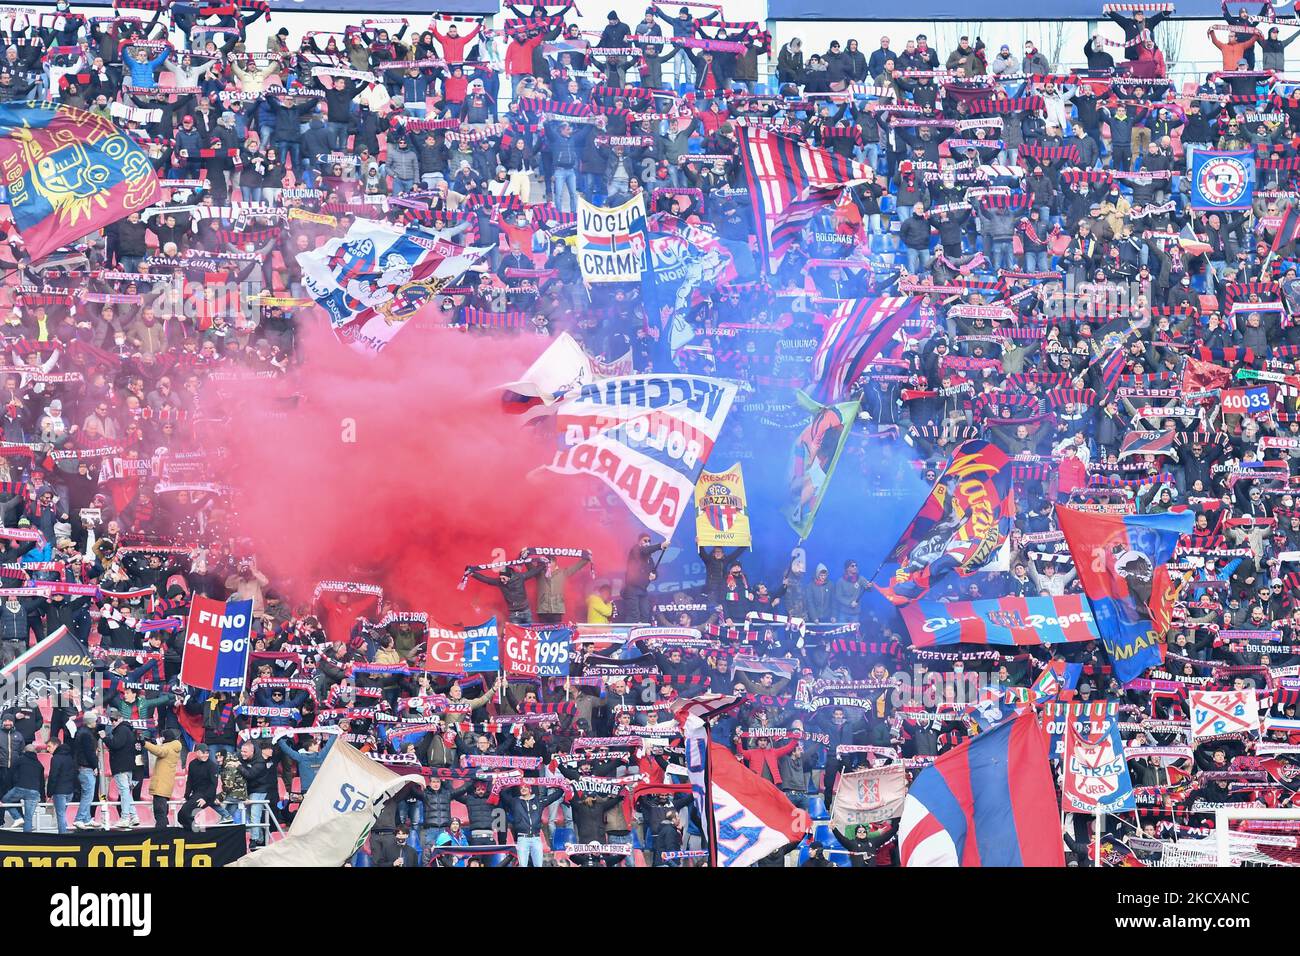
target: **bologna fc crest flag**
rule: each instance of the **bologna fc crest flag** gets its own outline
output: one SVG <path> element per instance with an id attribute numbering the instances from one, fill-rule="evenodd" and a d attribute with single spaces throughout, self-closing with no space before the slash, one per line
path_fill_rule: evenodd
<path id="1" fill-rule="evenodd" d="M 562 446 L 546 469 L 562 475 L 593 475 L 615 492 L 643 526 L 671 540 L 738 392 L 735 384 L 705 377 L 685 375 L 631 375 L 586 384 L 552 407 Z"/>
<path id="2" fill-rule="evenodd" d="M 1068 546 L 1117 678 L 1124 684 L 1163 662 L 1164 645 L 1160 642 L 1169 627 L 1172 609 L 1181 583 L 1167 570 L 1179 537 L 1192 531 L 1194 520 L 1191 512 L 1130 515 L 1085 513 L 1057 505 L 1057 521 Z"/>
<path id="3" fill-rule="evenodd" d="M 380 352 L 416 313 L 479 261 L 488 249 L 458 246 L 416 229 L 360 218 L 352 223 L 345 236 L 331 239 L 317 249 L 297 255 L 306 291 L 327 314 L 337 337 L 359 351 L 369 355 Z"/>
<path id="4" fill-rule="evenodd" d="M 923 506 L 906 530 L 882 567 L 893 567 L 889 584 L 877 587 L 889 601 L 900 606 L 918 598 L 935 582 L 951 572 L 964 576 L 976 573 L 995 556 L 1008 536 L 1015 514 L 1009 457 L 993 443 L 977 438 L 958 445 Z"/>
<path id="5" fill-rule="evenodd" d="M 802 392 L 797 392 L 797 397 L 801 405 L 813 411 L 813 416 L 796 438 L 788 471 L 786 518 L 801 540 L 808 537 L 834 471 L 860 409 L 860 400 L 821 406 Z"/>
<path id="6" fill-rule="evenodd" d="M 1041 645 L 1094 640 L 1100 638 L 1091 611 L 1082 595 L 1075 594 L 1058 597 L 1005 597 L 997 599 L 946 602 L 920 601 L 902 608 L 901 613 L 913 647 L 958 644 Z"/>
<path id="7" fill-rule="evenodd" d="M 1062 792 L 1066 810 L 1093 813 L 1100 811 L 1112 812 L 1135 811 L 1137 807 L 1122 740 L 1119 732 L 1116 701 L 1100 702 L 1104 713 L 1100 720 L 1085 721 L 1073 719 L 1081 709 L 1098 706 L 1090 703 L 1074 702 L 1066 705 L 1065 754 L 1062 766 Z"/>
<path id="8" fill-rule="evenodd" d="M 939 756 L 933 765 L 916 775 L 904 804 L 899 834 L 902 866 L 1027 867 L 1065 866 L 1063 840 L 1060 825 L 1060 811 L 1048 758 L 1045 738 L 1034 714 L 1025 714 L 984 732 Z"/>
<path id="9" fill-rule="evenodd" d="M 7 104 L 0 106 L 0 179 L 7 188 L 13 219 L 33 261 L 160 200 L 160 183 L 146 153 L 109 119 L 73 107 L 43 108 L 31 105 Z"/>
<path id="10" fill-rule="evenodd" d="M 196 595 L 191 598 L 180 678 L 183 683 L 210 691 L 239 693 L 245 686 L 249 653 L 249 636 L 252 620 L 252 600 L 223 602 Z"/>
<path id="11" fill-rule="evenodd" d="M 884 766 L 851 772 L 841 773 L 836 783 L 832 811 L 832 827 L 848 836 L 857 825 L 883 822 L 901 816 L 908 788 L 906 770 L 902 762 Z"/>
<path id="12" fill-rule="evenodd" d="M 686 763 L 697 810 L 706 827 L 714 865 L 722 867 L 748 867 L 781 849 L 798 843 L 807 829 L 807 815 L 796 808 L 777 786 L 743 766 L 731 751 L 710 741 L 704 720 L 711 716 L 720 716 L 740 702 L 738 698 L 715 695 L 685 701 L 675 715 L 683 724 Z"/>
<path id="13" fill-rule="evenodd" d="M 432 672 L 452 674 L 494 672 L 501 670 L 498 621 L 494 617 L 481 624 L 467 628 L 447 628 L 432 622 L 429 627 L 425 669 Z"/>
<path id="14" fill-rule="evenodd" d="M 701 472 L 695 488 L 697 546 L 703 548 L 716 547 L 751 547 L 752 540 L 741 464 L 737 463 L 723 472 Z"/>
<path id="15" fill-rule="evenodd" d="M 1192 158 L 1191 181 L 1191 206 L 1193 210 L 1224 211 L 1237 211 L 1251 209 L 1256 175 L 1255 157 L 1251 150 L 1206 150 L 1196 149 Z"/>

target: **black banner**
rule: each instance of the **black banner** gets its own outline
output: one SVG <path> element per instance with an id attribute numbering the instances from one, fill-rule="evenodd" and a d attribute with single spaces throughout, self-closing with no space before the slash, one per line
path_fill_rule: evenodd
<path id="1" fill-rule="evenodd" d="M 0 867 L 64 868 L 69 867 L 104 868 L 190 867 L 209 868 L 225 866 L 247 853 L 245 826 L 217 826 L 199 833 L 192 833 L 179 828 L 161 830 L 77 832 L 65 834 L 0 831 Z"/>

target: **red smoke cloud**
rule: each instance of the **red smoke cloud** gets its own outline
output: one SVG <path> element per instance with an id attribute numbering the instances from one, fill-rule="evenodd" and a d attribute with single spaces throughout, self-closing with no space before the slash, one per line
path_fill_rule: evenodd
<path id="1" fill-rule="evenodd" d="M 545 474 L 529 480 L 528 473 L 554 456 L 554 437 L 534 435 L 501 409 L 499 384 L 518 379 L 549 341 L 536 337 L 488 337 L 414 324 L 377 358 L 363 356 L 336 342 L 321 320 L 308 320 L 301 335 L 304 365 L 285 379 L 250 389 L 241 384 L 239 401 L 248 401 L 220 434 L 228 452 L 221 477 L 239 489 L 239 531 L 252 541 L 261 568 L 296 601 L 309 598 L 317 580 L 359 580 L 379 584 L 406 609 L 427 611 L 441 623 L 474 623 L 504 609 L 499 591 L 471 581 L 464 592 L 456 589 L 465 565 L 514 556 L 526 545 L 592 549 L 598 576 L 622 575 L 625 556 L 637 530 L 628 514 L 616 513 L 604 522 L 583 508 L 584 500 L 601 491 L 586 479 Z M 591 582 L 584 570 L 569 582 L 570 610 L 576 613 Z M 299 406 L 284 412 L 283 395 L 300 394 Z"/>

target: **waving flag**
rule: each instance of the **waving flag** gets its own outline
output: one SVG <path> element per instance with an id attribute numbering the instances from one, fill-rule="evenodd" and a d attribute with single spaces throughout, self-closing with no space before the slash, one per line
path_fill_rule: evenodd
<path id="1" fill-rule="evenodd" d="M 1009 456 L 991 442 L 975 438 L 958 445 L 923 506 L 903 534 L 885 563 L 895 565 L 890 583 L 877 589 L 894 604 L 902 605 L 918 598 L 946 574 L 970 575 L 980 570 L 995 556 L 1008 536 L 1015 513 Z"/>
<path id="2" fill-rule="evenodd" d="M 1084 664 L 1067 662 L 1061 658 L 1049 661 L 1030 688 L 1039 700 L 1054 700 L 1066 692 L 1074 691 Z"/>
<path id="3" fill-rule="evenodd" d="M 59 247 L 75 241 L 160 200 L 162 188 L 146 153 L 109 119 L 72 107 L 45 108 L 32 105 L 0 104 L 0 179 L 5 184 L 14 221 L 32 259 L 37 261 Z"/>
<path id="4" fill-rule="evenodd" d="M 1116 347 L 1107 352 L 1100 352 L 1090 363 L 1090 369 L 1097 370 L 1101 385 L 1101 390 L 1108 396 L 1118 388 L 1121 377 L 1124 371 L 1126 358 L 1123 347 Z"/>
<path id="5" fill-rule="evenodd" d="M 789 466 L 786 519 L 803 541 L 812 530 L 816 514 L 826 493 L 830 480 L 860 409 L 860 400 L 822 406 L 798 391 L 797 397 L 801 404 L 815 413 L 796 439 Z"/>
<path id="6" fill-rule="evenodd" d="M 230 865 L 238 867 L 308 866 L 317 867 L 342 867 L 360 847 L 390 798 L 401 789 L 412 784 L 422 786 L 423 778 L 417 774 L 400 776 L 362 753 L 343 740 L 336 740 L 332 744 L 284 839 L 247 855 Z"/>
<path id="7" fill-rule="evenodd" d="M 705 721 L 726 712 L 740 702 L 739 698 L 708 695 L 687 701 L 675 714 L 683 726 L 687 770 L 700 819 L 706 822 L 710 849 L 714 855 L 714 865 L 724 867 L 748 867 L 782 848 L 799 842 L 807 828 L 806 815 L 795 807 L 780 789 L 739 762 L 731 751 L 710 741 Z"/>
<path id="8" fill-rule="evenodd" d="M 353 222 L 345 236 L 329 240 L 320 248 L 297 255 L 307 293 L 328 313 L 337 338 L 364 353 L 379 353 L 418 311 L 483 257 L 489 249 L 460 247 L 414 228 L 359 218 Z"/>
<path id="9" fill-rule="evenodd" d="M 752 206 L 759 250 L 770 271 L 775 271 L 794 238 L 818 212 L 837 201 L 842 187 L 864 181 L 868 167 L 825 149 L 814 147 L 766 129 L 740 124 L 738 128 L 739 158 Z"/>
<path id="10" fill-rule="evenodd" d="M 984 732 L 939 756 L 934 765 L 921 771 L 913 781 L 903 808 L 899 837 L 902 866 L 993 866 L 1016 867 L 1065 866 L 1059 807 L 1048 759 L 1046 741 L 1034 715 L 1027 713 Z"/>
<path id="11" fill-rule="evenodd" d="M 494 672 L 501 669 L 499 646 L 499 633 L 497 619 L 493 617 L 484 623 L 467 628 L 448 628 L 431 622 L 429 628 L 425 668 L 431 672 L 452 674 Z"/>
<path id="12" fill-rule="evenodd" d="M 812 385 L 808 393 L 822 403 L 846 400 L 856 380 L 866 371 L 870 363 L 884 352 L 905 322 L 915 314 L 921 301 L 919 297 L 887 297 L 847 300 L 839 305 L 827 325 L 823 339 L 814 355 L 811 369 Z"/>
<path id="13" fill-rule="evenodd" d="M 674 356 L 695 337 L 695 330 L 688 318 L 688 311 L 719 284 L 734 281 L 736 274 L 732 256 L 711 228 L 689 224 L 677 217 L 662 213 L 649 216 L 646 232 L 648 253 L 642 279 L 642 297 L 652 327 L 657 333 L 653 357 L 655 370 L 672 370 Z"/>
<path id="14" fill-rule="evenodd" d="M 913 647 L 958 644 L 1039 645 L 1095 640 L 1100 637 L 1091 611 L 1081 594 L 1058 597 L 1007 597 L 986 600 L 941 602 L 920 601 L 902 608 L 901 613 Z"/>
<path id="15" fill-rule="evenodd" d="M 710 455 L 737 393 L 736 384 L 704 377 L 685 375 L 635 375 L 611 378 L 584 385 L 552 407 L 563 446 L 545 469 L 563 475 L 593 475 L 614 491 L 646 529 L 670 539 L 694 493 L 695 484 Z"/>
<path id="16" fill-rule="evenodd" d="M 1174 603 L 1180 586 L 1169 572 L 1168 565 L 1180 536 L 1193 530 L 1194 517 L 1190 512 L 1130 515 L 1117 515 L 1082 512 L 1057 505 L 1057 523 L 1064 535 L 1084 590 L 1090 602 L 1104 644 L 1120 682 L 1129 682 L 1163 661 L 1162 637 L 1169 628 Z"/>

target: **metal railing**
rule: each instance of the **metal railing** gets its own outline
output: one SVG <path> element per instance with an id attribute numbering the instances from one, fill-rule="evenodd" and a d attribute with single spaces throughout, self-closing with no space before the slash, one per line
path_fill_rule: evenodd
<path id="1" fill-rule="evenodd" d="M 91 804 L 95 809 L 91 817 L 96 829 L 109 830 L 118 828 L 109 824 L 109 808 L 121 809 L 121 799 L 100 798 Z M 58 832 L 56 812 L 53 801 L 42 801 L 37 804 L 36 824 L 32 832 Z M 264 818 L 258 826 L 274 829 L 282 837 L 285 831 L 280 821 L 271 811 L 271 800 L 242 800 L 237 802 L 245 811 L 252 806 L 263 806 Z M 13 810 L 19 817 L 21 823 L 25 811 L 24 804 L 20 803 L 0 803 L 0 812 Z M 201 815 L 210 813 L 218 819 L 222 819 L 212 803 L 194 812 L 196 825 Z M 55 826 L 54 830 L 38 825 L 44 822 L 41 810 L 47 810 Z M 129 802 L 133 808 L 141 806 L 152 808 L 152 800 L 133 799 Z M 70 797 L 67 805 L 64 809 L 65 814 L 81 806 L 80 800 Z M 186 800 L 171 798 L 168 802 L 169 812 L 183 806 Z M 11 822 L 6 818 L 3 828 L 11 828 Z M 77 829 L 68 824 L 69 831 Z M 246 818 L 245 825 L 251 827 Z M 2 813 L 7 818 L 9 813 Z"/>

